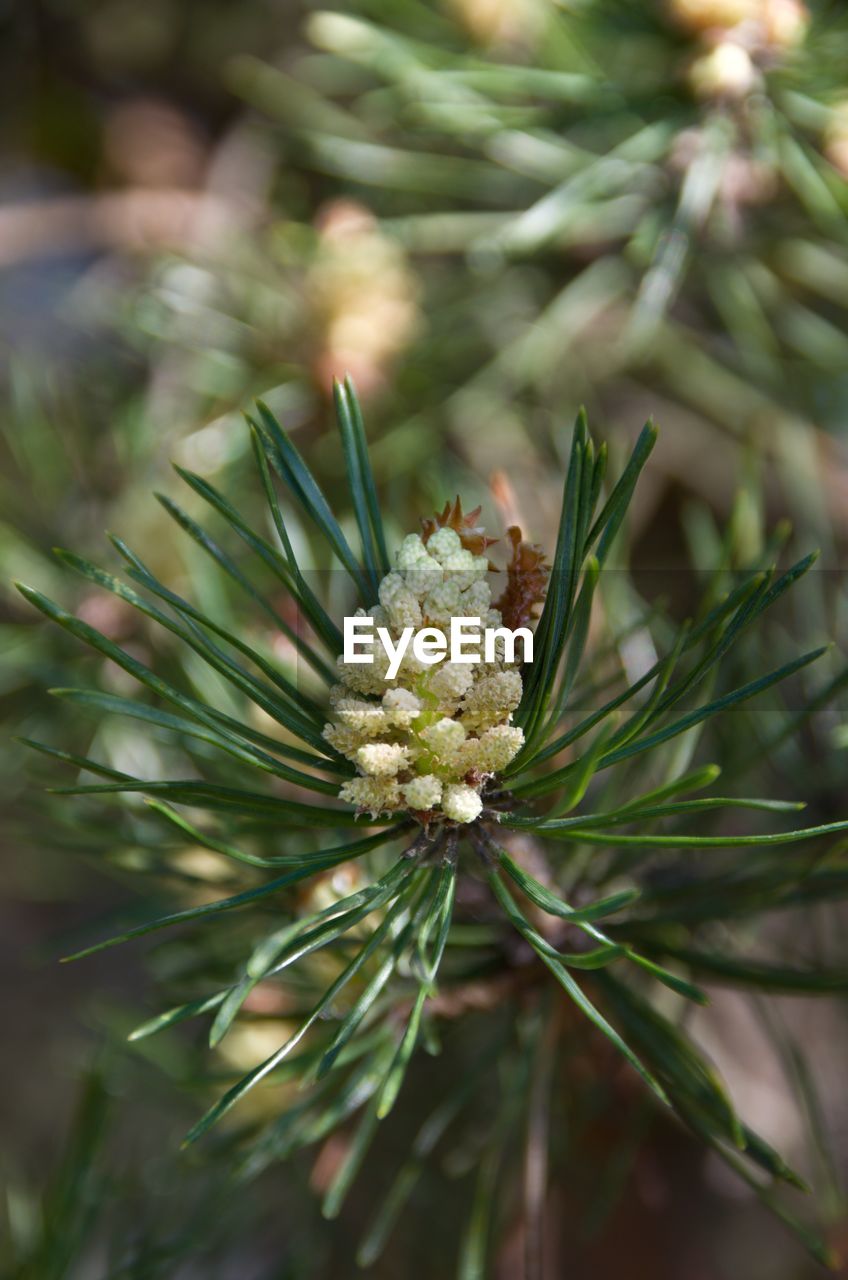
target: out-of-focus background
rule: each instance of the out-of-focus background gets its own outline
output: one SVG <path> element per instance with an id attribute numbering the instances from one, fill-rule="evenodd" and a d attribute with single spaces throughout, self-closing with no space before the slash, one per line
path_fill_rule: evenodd
<path id="1" fill-rule="evenodd" d="M 25 578 L 144 656 L 149 637 L 120 605 L 69 582 L 50 553 L 56 543 L 104 558 L 106 529 L 127 537 L 167 581 L 196 580 L 200 568 L 150 495 L 173 488 L 172 459 L 237 495 L 253 492 L 241 409 L 261 394 L 282 419 L 344 511 L 343 461 L 331 426 L 331 377 L 350 371 L 361 394 L 389 528 L 401 533 L 456 491 L 551 546 L 570 422 L 581 403 L 617 458 L 650 413 L 663 430 L 630 525 L 632 562 L 685 608 L 699 572 L 718 559 L 746 561 L 779 521 L 792 521 L 791 545 L 822 548 L 821 564 L 770 645 L 835 636 L 838 645 L 804 694 L 814 696 L 838 675 L 848 624 L 842 568 L 848 527 L 848 25 L 842 4 L 776 0 L 362 0 L 330 13 L 296 0 L 36 0 L 0 6 L 0 559 L 4 579 Z M 9 739 L 0 750 L 4 832 L 0 926 L 4 1039 L 0 1103 L 10 1274 L 37 1280 L 154 1275 L 259 1278 L 356 1274 L 344 1225 L 321 1225 L 304 1167 L 276 1171 L 246 1205 L 221 1201 L 198 1162 L 174 1156 L 201 1090 L 179 1056 L 116 1047 L 149 998 L 144 955 L 128 948 L 85 966 L 59 967 L 57 958 L 134 899 L 129 834 L 43 791 L 47 776 Z M 746 1192 L 672 1128 L 640 1159 L 614 1225 L 580 1244 L 583 1274 L 662 1280 L 800 1280 L 819 1271 Z M 812 1128 L 819 1199 L 834 1238 L 848 1237 L 842 1188 L 848 1162 L 845 1003 L 782 1002 L 793 1031 L 811 1048 L 816 1076 L 793 1102 L 791 1072 L 737 997 L 718 993 L 709 1044 L 750 1118 L 803 1165 Z M 0 696 L 11 731 L 99 754 L 118 767 L 145 749 L 130 730 L 83 725 L 47 688 L 80 683 L 81 655 L 3 587 Z M 846 814 L 846 719 L 838 705 L 810 722 L 765 781 L 809 797 L 813 821 Z M 408 1241 L 375 1274 L 437 1274 L 424 1193 Z M 178 943 L 147 956 L 161 979 L 181 963 Z M 120 1270 L 121 1246 L 150 1237 L 136 1270 Z M 209 892 L 200 862 L 185 867 L 184 893 Z M 181 1241 L 189 1232 L 204 1245 L 184 1263 Z M 517 1274 L 507 1247 L 497 1275 Z"/>

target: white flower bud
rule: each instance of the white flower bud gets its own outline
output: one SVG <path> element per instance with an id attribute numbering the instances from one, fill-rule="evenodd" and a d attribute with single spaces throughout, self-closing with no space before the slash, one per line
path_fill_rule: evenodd
<path id="1" fill-rule="evenodd" d="M 443 580 L 443 570 L 436 560 L 432 559 L 427 563 L 407 571 L 405 575 L 407 585 L 419 600 L 423 599 L 429 592 L 437 588 Z"/>
<path id="2" fill-rule="evenodd" d="M 418 566 L 422 559 L 430 559 L 428 549 L 418 534 L 410 534 L 405 537 L 396 555 L 396 560 L 399 572 Z"/>
<path id="3" fill-rule="evenodd" d="M 809 10 L 801 0 L 765 0 L 761 19 L 764 24 L 767 44 L 775 48 L 791 48 L 801 43 L 807 34 L 811 18 Z"/>
<path id="4" fill-rule="evenodd" d="M 412 810 L 425 811 L 435 808 L 439 803 L 442 795 L 442 781 L 434 775 L 426 774 L 415 778 L 410 782 L 402 786 L 401 790 L 404 800 Z"/>
<path id="5" fill-rule="evenodd" d="M 387 682 L 388 658 L 381 646 L 375 644 L 373 664 L 347 664 L 339 657 L 337 664 L 341 679 L 348 692 L 382 695 L 385 691 Z"/>
<path id="6" fill-rule="evenodd" d="M 417 628 L 421 626 L 421 610 L 417 599 L 400 574 L 393 573 L 386 576 L 380 584 L 379 589 L 380 602 L 387 614 L 391 627 L 399 631 L 408 626 Z"/>
<path id="7" fill-rule="evenodd" d="M 442 563 L 446 580 L 454 582 L 462 589 L 470 587 L 480 576 L 475 564 L 475 556 L 469 551 L 461 547 L 459 549 L 442 558 Z"/>
<path id="8" fill-rule="evenodd" d="M 455 720 L 445 717 L 434 724 L 422 730 L 420 736 L 434 754 L 443 759 L 448 760 L 462 745 L 466 737 L 466 732 L 462 724 Z"/>
<path id="9" fill-rule="evenodd" d="M 743 98 L 757 86 L 759 74 L 747 50 L 735 41 L 725 40 L 708 53 L 696 59 L 689 70 L 689 80 L 694 93 L 701 98 Z"/>
<path id="10" fill-rule="evenodd" d="M 359 731 L 339 724 L 329 723 L 324 726 L 322 737 L 339 752 L 349 757 L 362 744 L 364 735 Z"/>
<path id="11" fill-rule="evenodd" d="M 436 586 L 426 595 L 422 603 L 423 612 L 431 624 L 448 627 L 452 617 L 459 612 L 460 595 L 460 585 L 456 580 L 449 578 Z"/>
<path id="12" fill-rule="evenodd" d="M 384 696 L 382 702 L 385 718 L 391 726 L 398 728 L 409 728 L 422 711 L 422 703 L 411 691 L 401 688 L 392 688 Z"/>
<path id="13" fill-rule="evenodd" d="M 388 721 L 385 713 L 380 705 L 360 699 L 344 698 L 338 700 L 335 706 L 335 711 L 337 718 L 343 725 L 361 732 L 370 736 L 374 736 L 385 731 Z"/>
<path id="14" fill-rule="evenodd" d="M 397 555 L 398 568 L 410 590 L 419 598 L 439 585 L 442 580 L 442 569 L 439 562 L 429 554 L 426 547 L 418 535 L 410 535 L 404 541 Z"/>
<path id="15" fill-rule="evenodd" d="M 358 748 L 354 756 L 355 762 L 367 775 L 375 777 L 393 777 L 408 764 L 409 751 L 406 746 L 392 743 L 369 743 Z"/>
<path id="16" fill-rule="evenodd" d="M 504 669 L 502 654 L 490 663 L 424 663 L 414 655 L 412 644 L 406 648 L 393 681 L 388 681 L 389 658 L 383 645 L 375 643 L 372 663 L 338 663 L 340 682 L 329 694 L 331 722 L 324 729 L 324 738 L 357 767 L 358 776 L 341 785 L 340 797 L 372 815 L 403 810 L 444 816 L 460 823 L 474 822 L 483 807 L 480 792 L 485 781 L 515 758 L 524 741 L 522 730 L 509 724 L 510 715 L 521 699 L 522 683 L 518 669 Z M 438 626 L 447 631 L 454 617 L 480 617 L 482 629 L 502 626 L 501 614 L 491 606 L 487 558 L 467 552 L 454 529 L 437 529 L 426 545 L 417 534 L 405 539 L 396 556 L 397 569 L 379 583 L 379 603 L 367 611 L 377 627 L 385 627 L 397 642 L 404 627 Z M 438 772 L 415 774 L 413 770 L 431 767 Z"/>
<path id="17" fill-rule="evenodd" d="M 441 701 L 456 702 L 466 694 L 471 687 L 474 676 L 474 669 L 472 664 L 462 664 L 445 661 L 435 669 L 428 682 L 428 692 Z"/>
<path id="18" fill-rule="evenodd" d="M 522 694 L 522 683 L 520 674 L 514 670 L 508 670 L 482 676 L 474 685 L 464 700 L 462 712 L 463 724 L 468 728 L 473 727 L 485 729 L 508 720 L 510 714 L 519 704 Z"/>
<path id="19" fill-rule="evenodd" d="M 400 802 L 400 789 L 395 779 L 391 778 L 358 777 L 345 782 L 340 789 L 340 798 L 355 805 L 360 809 L 369 811 L 373 817 L 382 812 L 398 809 Z"/>
<path id="20" fill-rule="evenodd" d="M 431 535 L 426 545 L 428 554 L 436 558 L 439 563 L 444 564 L 446 559 L 456 552 L 462 550 L 460 536 L 452 529 L 446 527 L 439 529 Z"/>
<path id="21" fill-rule="evenodd" d="M 466 823 L 474 821 L 479 815 L 482 809 L 482 802 L 478 792 L 471 787 L 463 784 L 458 785 L 450 784 L 445 787 L 442 798 L 442 809 L 447 817 L 457 822 Z"/>
<path id="22" fill-rule="evenodd" d="M 369 616 L 373 619 L 375 629 L 380 626 L 385 627 L 390 627 L 390 619 L 385 609 L 380 605 L 376 605 L 369 608 L 366 615 L 363 610 L 357 610 L 355 616 Z"/>
<path id="23" fill-rule="evenodd" d="M 517 754 L 524 742 L 524 735 L 521 728 L 509 725 L 499 724 L 485 731 L 479 738 L 471 737 L 466 740 L 459 754 L 460 766 L 466 770 L 475 769 L 482 774 L 493 774 L 505 768 Z"/>
<path id="24" fill-rule="evenodd" d="M 460 609 L 465 616 L 479 616 L 487 613 L 491 604 L 491 590 L 487 581 L 477 579 L 468 588 L 462 591 L 460 598 Z"/>

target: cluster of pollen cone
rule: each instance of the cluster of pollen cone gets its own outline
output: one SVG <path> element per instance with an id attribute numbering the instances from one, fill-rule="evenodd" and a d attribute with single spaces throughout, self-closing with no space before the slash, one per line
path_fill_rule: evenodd
<path id="1" fill-rule="evenodd" d="M 444 818 L 457 823 L 472 823 L 482 811 L 484 785 L 513 759 L 524 743 L 523 731 L 510 722 L 522 696 L 522 678 L 517 662 L 506 662 L 503 641 L 496 641 L 493 661 L 484 661 L 482 635 L 485 629 L 521 625 L 532 619 L 534 606 L 542 597 L 546 574 L 541 553 L 521 541 L 518 530 L 509 530 L 514 552 L 506 589 L 494 605 L 489 582 L 491 566 L 485 552 L 491 541 L 474 523 L 479 512 L 464 516 L 458 499 L 418 533 L 407 536 L 396 553 L 396 568 L 379 583 L 379 603 L 366 612 L 397 641 L 405 628 L 437 627 L 447 632 L 453 617 L 480 618 L 480 637 L 468 630 L 470 653 L 480 649 L 480 662 L 424 664 L 407 647 L 395 679 L 388 680 L 389 657 L 376 645 L 372 664 L 339 663 L 340 681 L 330 692 L 331 721 L 324 729 L 325 739 L 357 767 L 357 776 L 342 785 L 341 798 L 372 814 L 411 812 L 427 823 Z"/>

